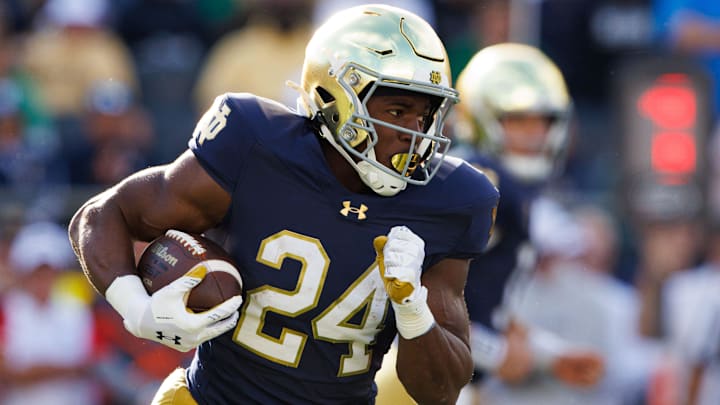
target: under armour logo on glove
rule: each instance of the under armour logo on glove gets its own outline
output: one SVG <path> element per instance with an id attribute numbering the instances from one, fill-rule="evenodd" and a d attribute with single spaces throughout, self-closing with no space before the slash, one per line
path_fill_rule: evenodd
<path id="1" fill-rule="evenodd" d="M 107 300 L 123 318 L 124 327 L 134 336 L 158 342 L 175 350 L 187 352 L 193 349 L 203 342 L 210 340 L 234 328 L 239 318 L 239 308 L 242 303 L 242 295 L 237 295 L 204 312 L 196 313 L 187 310 L 187 296 L 191 289 L 201 282 L 205 276 L 207 270 L 201 265 L 196 265 L 183 276 L 160 289 L 150 296 L 138 275 L 127 275 L 116 278 L 106 292 Z M 202 273 L 196 266 L 202 266 Z"/>
<path id="2" fill-rule="evenodd" d="M 173 337 L 167 336 L 161 331 L 156 331 L 156 337 L 160 340 L 166 340 L 173 341 L 175 345 L 181 345 L 181 337 L 177 335 Z"/>

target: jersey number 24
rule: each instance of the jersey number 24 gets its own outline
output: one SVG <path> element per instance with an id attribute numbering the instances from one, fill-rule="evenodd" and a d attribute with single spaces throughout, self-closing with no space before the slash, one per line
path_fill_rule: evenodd
<path id="1" fill-rule="evenodd" d="M 302 265 L 295 289 L 290 291 L 267 285 L 248 291 L 244 310 L 234 333 L 235 342 L 262 357 L 274 362 L 292 367 L 298 367 L 308 335 L 304 333 L 284 327 L 278 339 L 263 332 L 266 313 L 272 312 L 293 318 L 315 308 L 318 304 L 329 266 L 330 260 L 320 240 L 285 230 L 267 238 L 262 242 L 256 260 L 274 269 L 281 270 L 284 259 L 298 260 Z M 312 320 L 313 339 L 349 345 L 349 354 L 342 356 L 337 376 L 349 376 L 367 372 L 370 367 L 372 351 L 367 348 L 373 343 L 377 334 L 381 330 L 388 308 L 388 300 L 376 261 L 346 290 L 346 291 L 319 315 Z M 360 324 L 349 322 L 358 316 L 362 316 Z"/>

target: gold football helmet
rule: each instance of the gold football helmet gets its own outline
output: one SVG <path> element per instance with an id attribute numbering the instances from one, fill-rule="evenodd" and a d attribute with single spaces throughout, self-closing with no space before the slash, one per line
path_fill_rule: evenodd
<path id="1" fill-rule="evenodd" d="M 557 171 L 564 159 L 569 136 L 568 127 L 572 109 L 572 105 L 563 76 L 555 64 L 538 49 L 527 45 L 512 43 L 505 43 L 487 47 L 478 52 L 468 63 L 458 77 L 457 86 L 462 100 L 457 108 L 458 120 L 456 130 L 458 138 L 472 142 L 480 148 L 498 155 L 505 167 L 514 175 L 526 181 L 544 180 Z M 528 115 L 529 113 L 550 118 L 550 125 L 541 145 L 536 146 L 533 154 L 516 154 L 506 146 L 506 138 L 501 121 L 504 117 Z"/>
<path id="2" fill-rule="evenodd" d="M 364 183 L 380 195 L 391 196 L 404 189 L 408 183 L 420 185 L 427 184 L 436 172 L 449 147 L 450 140 L 442 134 L 443 123 L 448 110 L 457 100 L 457 92 L 451 88 L 450 66 L 444 46 L 433 29 L 425 20 L 406 10 L 384 5 L 363 5 L 338 12 L 317 29 L 307 46 L 300 88 L 299 108 L 319 123 L 322 134 L 358 172 Z M 424 132 L 410 130 L 372 118 L 367 112 L 366 103 L 378 89 L 383 87 L 409 90 L 431 96 L 438 103 Z M 387 167 L 376 161 L 374 147 L 379 139 L 375 127 L 383 125 L 412 134 L 412 141 L 408 152 L 393 157 L 393 168 Z"/>

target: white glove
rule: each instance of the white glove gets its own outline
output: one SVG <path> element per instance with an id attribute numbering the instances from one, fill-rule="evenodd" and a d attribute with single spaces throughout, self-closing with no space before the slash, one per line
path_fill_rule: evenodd
<path id="1" fill-rule="evenodd" d="M 423 335 L 435 325 L 435 320 L 427 304 L 427 289 L 421 285 L 422 266 L 424 257 L 424 241 L 405 226 L 394 226 L 387 236 L 376 237 L 374 241 L 378 264 L 385 287 L 395 311 L 396 321 L 398 331 L 403 338 L 410 339 Z"/>
<path id="2" fill-rule="evenodd" d="M 225 333 L 236 325 L 239 315 L 238 309 L 242 303 L 242 296 L 235 296 L 207 311 L 195 314 L 186 308 L 186 299 L 191 289 L 202 281 L 206 273 L 205 267 L 201 264 L 196 266 L 183 276 L 157 291 L 152 296 L 148 295 L 139 277 L 135 275 L 128 275 L 116 278 L 105 292 L 106 299 L 123 318 L 125 328 L 135 336 L 155 341 L 182 352 L 189 351 L 206 341 Z"/>

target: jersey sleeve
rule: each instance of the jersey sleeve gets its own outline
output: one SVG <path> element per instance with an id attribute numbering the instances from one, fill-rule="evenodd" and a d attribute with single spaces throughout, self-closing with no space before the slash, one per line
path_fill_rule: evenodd
<path id="1" fill-rule="evenodd" d="M 487 191 L 477 202 L 472 208 L 471 212 L 470 221 L 464 235 L 460 240 L 457 251 L 466 253 L 459 255 L 468 258 L 473 258 L 481 254 L 484 250 L 490 237 L 496 217 L 498 200 L 499 196 L 497 191 L 488 180 L 486 185 Z"/>
<path id="2" fill-rule="evenodd" d="M 478 256 L 484 251 L 492 231 L 496 216 L 498 203 L 500 197 L 498 190 L 484 173 L 466 163 L 460 169 L 465 172 L 463 176 L 464 180 L 457 188 L 463 190 L 464 198 L 469 202 L 464 211 L 467 225 L 464 232 L 457 242 L 452 257 L 459 258 L 474 258 Z"/>
<path id="3" fill-rule="evenodd" d="M 243 168 L 257 142 L 256 126 L 243 124 L 252 121 L 251 113 L 252 109 L 251 104 L 252 98 L 226 94 L 217 97 L 212 105 L 199 120 L 188 143 L 190 149 L 208 173 L 226 190 L 230 192 L 235 188 Z"/>

